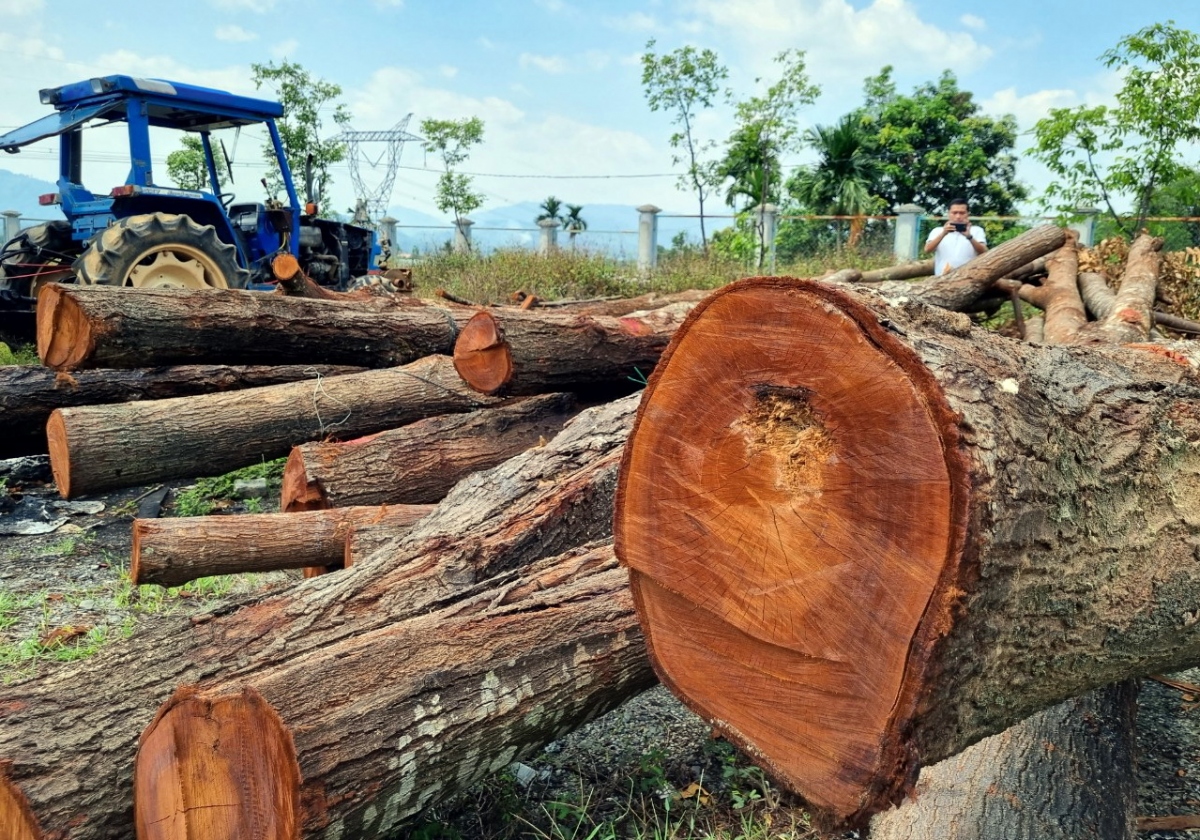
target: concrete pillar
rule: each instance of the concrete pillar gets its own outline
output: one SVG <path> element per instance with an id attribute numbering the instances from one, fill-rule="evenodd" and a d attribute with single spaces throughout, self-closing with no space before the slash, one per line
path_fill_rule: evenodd
<path id="1" fill-rule="evenodd" d="M 776 254 L 775 249 L 775 242 L 777 230 L 777 206 L 771 203 L 766 203 L 756 207 L 755 210 L 759 217 L 759 228 L 762 238 L 759 257 L 759 270 L 765 270 L 767 274 L 771 275 L 775 273 Z"/>
<path id="2" fill-rule="evenodd" d="M 21 227 L 20 222 L 21 212 L 13 210 L 7 210 L 0 213 L 4 218 L 3 229 L 5 243 L 15 238 L 19 234 Z"/>
<path id="3" fill-rule="evenodd" d="M 1076 206 L 1075 213 L 1079 220 L 1068 225 L 1069 229 L 1076 231 L 1079 235 L 1078 244 L 1083 247 L 1090 247 L 1094 245 L 1096 222 L 1100 211 L 1096 207 L 1084 206 Z"/>
<path id="4" fill-rule="evenodd" d="M 637 266 L 640 271 L 649 271 L 657 265 L 657 214 L 661 212 L 661 209 L 651 204 L 646 204 L 636 208 L 639 214 L 638 233 L 638 251 Z"/>
<path id="5" fill-rule="evenodd" d="M 544 256 L 554 253 L 558 249 L 557 236 L 560 225 L 558 219 L 544 219 L 537 221 L 540 228 L 540 237 L 538 253 Z"/>
<path id="6" fill-rule="evenodd" d="M 906 204 L 895 207 L 896 218 L 894 232 L 894 253 L 898 262 L 916 260 L 921 250 L 920 235 L 920 224 L 925 211 L 922 207 L 914 204 Z"/>
<path id="7" fill-rule="evenodd" d="M 396 229 L 397 219 L 386 215 L 379 222 L 377 231 L 381 252 L 379 256 L 380 268 L 386 269 L 390 267 L 390 260 L 395 254 Z"/>
<path id="8" fill-rule="evenodd" d="M 472 250 L 471 227 L 474 223 L 470 218 L 462 217 L 457 222 L 455 226 L 454 249 L 457 252 L 469 252 Z"/>

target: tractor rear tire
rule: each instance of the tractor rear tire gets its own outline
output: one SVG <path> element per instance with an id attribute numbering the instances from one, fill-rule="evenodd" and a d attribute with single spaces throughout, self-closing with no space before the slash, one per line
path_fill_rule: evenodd
<path id="1" fill-rule="evenodd" d="M 71 281 L 75 277 L 70 263 L 79 252 L 79 245 L 71 239 L 71 224 L 64 220 L 56 220 L 33 226 L 23 230 L 4 246 L 0 254 L 0 289 L 10 289 L 24 296 L 35 297 L 38 289 L 43 283 L 52 282 Z"/>
<path id="2" fill-rule="evenodd" d="M 155 213 L 133 216 L 119 220 L 99 234 L 73 266 L 81 284 L 125 286 L 138 288 L 239 289 L 246 285 L 250 273 L 238 266 L 236 247 L 220 240 L 213 225 L 200 225 L 187 215 Z"/>

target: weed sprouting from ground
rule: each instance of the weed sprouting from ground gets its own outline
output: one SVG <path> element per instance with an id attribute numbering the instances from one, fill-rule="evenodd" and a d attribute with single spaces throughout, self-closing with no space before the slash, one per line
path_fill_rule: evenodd
<path id="1" fill-rule="evenodd" d="M 178 493 L 174 501 L 174 516 L 202 516 L 211 514 L 223 500 L 227 501 L 233 499 L 235 481 L 263 478 L 267 480 L 269 495 L 279 496 L 286 457 L 242 468 L 220 476 L 199 479 L 195 485 Z M 254 512 L 263 512 L 262 501 L 254 500 L 250 506 Z"/>
<path id="2" fill-rule="evenodd" d="M 12 347 L 0 341 L 0 366 L 29 365 L 39 365 L 40 361 L 34 345 L 28 344 Z"/>

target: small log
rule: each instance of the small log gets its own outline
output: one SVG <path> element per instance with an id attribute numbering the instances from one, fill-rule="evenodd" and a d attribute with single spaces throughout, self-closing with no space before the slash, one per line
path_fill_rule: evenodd
<path id="1" fill-rule="evenodd" d="M 635 312 L 644 312 L 677 303 L 697 303 L 709 294 L 711 290 L 698 290 L 695 289 L 672 293 L 660 293 L 654 292 L 630 298 L 605 299 L 586 301 L 539 301 L 539 308 L 552 309 L 568 309 L 575 314 L 591 316 L 623 317 Z"/>
<path id="2" fill-rule="evenodd" d="M 410 299 L 377 297 L 351 300 L 325 300 L 233 290 L 126 289 L 113 287 L 48 284 L 39 292 L 37 321 L 38 355 L 46 366 L 57 369 L 141 367 L 170 364 L 289 364 L 312 363 L 383 367 L 402 365 L 427 355 L 451 353 L 462 316 L 447 308 L 412 303 Z"/>
<path id="3" fill-rule="evenodd" d="M 341 567 L 347 533 L 364 525 L 384 525 L 403 533 L 432 510 L 431 505 L 347 506 L 333 510 L 314 510 L 291 514 L 284 513 L 142 519 L 133 521 L 131 578 L 134 585 L 149 584 L 171 587 L 208 576 L 322 566 Z"/>
<path id="4" fill-rule="evenodd" d="M 1142 234 L 1131 244 L 1112 310 L 1097 326 L 1094 332 L 1104 340 L 1124 343 L 1143 342 L 1149 339 L 1154 320 L 1153 312 L 1162 258 L 1161 251 L 1163 239 Z"/>
<path id="5" fill-rule="evenodd" d="M 1045 339 L 1044 332 L 1044 317 L 1040 316 L 1037 316 L 1026 319 L 1025 340 L 1032 343 L 1044 343 Z"/>
<path id="6" fill-rule="evenodd" d="M 1134 840 L 1137 787 L 1134 772 L 1134 720 L 1136 705 L 1136 682 L 1130 681 L 1094 691 L 1042 712 L 938 764 L 923 769 L 911 799 L 871 820 L 870 840 Z"/>
<path id="7" fill-rule="evenodd" d="M 613 706 L 651 682 L 636 622 L 625 620 L 629 604 L 624 571 L 605 567 L 606 559 L 571 549 L 610 533 L 616 466 L 638 402 L 631 398 L 586 411 L 548 444 L 465 480 L 404 538 L 395 538 L 348 573 L 321 577 L 208 615 L 160 618 L 90 659 L 40 671 L 36 678 L 0 688 L 0 758 L 13 761 L 12 778 L 47 832 L 70 832 L 71 840 L 103 840 L 130 836 L 133 764 L 137 738 L 178 685 L 194 685 L 203 691 L 248 685 L 259 691 L 294 734 L 302 774 L 302 837 L 382 835 L 390 824 Z"/>
<path id="8" fill-rule="evenodd" d="M 113 369 L 68 373 L 37 366 L 0 366 L 0 458 L 46 453 L 47 449 L 45 430 L 47 421 L 54 409 L 88 405 L 96 405 L 220 392 L 361 372 L 361 367 L 317 365 L 255 366 L 205 365 L 130 369 Z"/>
<path id="9" fill-rule="evenodd" d="M 454 366 L 464 381 L 480 393 L 518 395 L 566 391 L 583 391 L 610 397 L 633 390 L 639 372 L 648 376 L 677 325 L 673 322 L 663 325 L 648 317 L 609 318 L 514 310 L 479 311 L 462 329 L 454 348 Z"/>
<path id="10" fill-rule="evenodd" d="M 54 482 L 64 498 L 169 479 L 219 474 L 241 466 L 286 455 L 294 445 L 335 435 L 351 437 L 374 433 L 435 415 L 469 411 L 497 403 L 462 384 L 448 357 L 429 357 L 402 367 L 219 394 L 54 410 L 46 426 Z"/>
<path id="11" fill-rule="evenodd" d="M 886 268 L 872 270 L 864 272 L 858 282 L 865 283 L 876 283 L 890 281 L 909 280 L 922 277 L 928 277 L 933 275 L 935 271 L 934 260 L 924 260 L 907 263 Z"/>
<path id="12" fill-rule="evenodd" d="M 944 275 L 920 282 L 885 282 L 874 287 L 888 298 L 902 298 L 961 312 L 985 293 L 993 283 L 1036 259 L 1062 247 L 1067 238 L 1065 229 L 1052 225 L 1043 225 L 1026 232 L 974 258 L 964 265 Z"/>
<path id="13" fill-rule="evenodd" d="M 1078 250 L 1076 246 L 1076 236 L 1072 230 L 1066 242 L 1047 263 L 1048 275 L 1042 287 L 1045 291 L 1045 316 L 1044 341 L 1050 344 L 1063 344 L 1074 340 L 1087 322 L 1087 316 L 1079 293 L 1078 278 Z"/>
<path id="14" fill-rule="evenodd" d="M 136 757 L 134 785 L 135 825 L 138 840 L 191 840 L 195 838 L 253 838 L 257 840 L 296 840 L 299 836 L 300 796 L 300 772 L 292 735 L 262 695 L 250 686 L 228 694 L 203 693 L 194 687 L 181 687 L 159 712 L 142 737 Z"/>
<path id="15" fill-rule="evenodd" d="M 925 307 L 884 305 L 876 295 L 783 278 L 758 278 L 729 285 L 702 304 L 678 333 L 646 390 L 622 466 L 615 524 L 617 553 L 631 569 L 631 585 L 652 660 L 663 682 L 832 821 L 859 822 L 905 797 L 919 767 L 945 759 L 1043 709 L 1108 683 L 1200 663 L 1200 637 L 1193 625 L 1200 587 L 1192 535 L 1200 497 L 1200 413 L 1200 376 L 1181 354 L 1106 346 L 1057 347 L 1016 342 L 969 327 L 968 318 Z"/>
<path id="16" fill-rule="evenodd" d="M 819 278 L 822 282 L 835 283 L 854 283 L 861 282 L 863 275 L 860 269 L 850 268 L 835 271 L 827 274 Z"/>
<path id="17" fill-rule="evenodd" d="M 554 436 L 577 411 L 573 398 L 568 395 L 548 395 L 464 414 L 434 417 L 358 440 L 341 443 L 312 442 L 295 447 L 290 454 L 282 478 L 281 509 L 290 512 L 361 505 L 434 503 L 441 500 L 453 485 L 468 474 L 491 467 Z"/>

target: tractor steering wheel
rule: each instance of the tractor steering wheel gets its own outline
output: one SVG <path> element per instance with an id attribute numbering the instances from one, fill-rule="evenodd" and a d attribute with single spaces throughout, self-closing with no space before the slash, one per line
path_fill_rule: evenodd
<path id="1" fill-rule="evenodd" d="M 236 197 L 234 193 L 218 193 L 218 200 L 227 212 Z"/>

